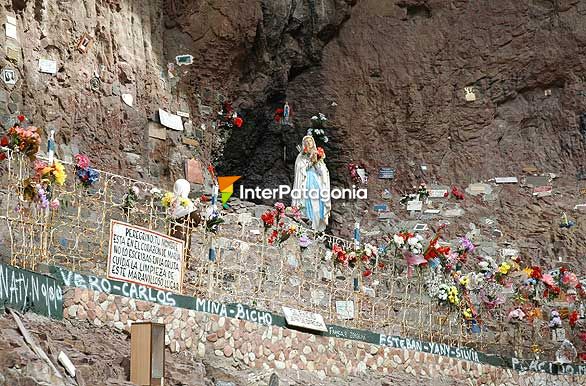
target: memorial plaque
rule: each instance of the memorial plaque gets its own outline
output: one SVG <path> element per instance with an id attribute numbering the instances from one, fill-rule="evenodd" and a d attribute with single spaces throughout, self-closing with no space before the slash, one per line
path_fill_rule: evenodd
<path id="1" fill-rule="evenodd" d="M 418 200 L 407 201 L 407 210 L 410 211 L 421 211 L 423 207 L 423 202 Z"/>
<path id="2" fill-rule="evenodd" d="M 169 113 L 162 109 L 159 109 L 159 115 L 160 123 L 164 126 L 174 130 L 180 131 L 184 130 L 182 119 L 181 117 L 171 113 Z"/>
<path id="3" fill-rule="evenodd" d="M 517 177 L 496 177 L 495 179 L 495 183 L 500 184 L 507 184 L 511 183 L 515 184 L 519 182 L 518 181 Z"/>
<path id="4" fill-rule="evenodd" d="M 16 25 L 8 23 L 5 24 L 6 30 L 6 37 L 9 38 L 16 40 L 18 40 L 17 28 Z"/>
<path id="5" fill-rule="evenodd" d="M 525 184 L 528 186 L 537 187 L 549 185 L 549 177 L 545 176 L 527 176 L 525 180 Z"/>
<path id="6" fill-rule="evenodd" d="M 189 65 L 193 63 L 193 56 L 191 55 L 179 55 L 175 57 L 176 60 L 176 64 L 179 66 L 185 65 Z"/>
<path id="7" fill-rule="evenodd" d="M 39 71 L 43 73 L 46 73 L 54 75 L 57 73 L 57 62 L 53 60 L 45 59 L 39 59 L 38 66 Z"/>
<path id="8" fill-rule="evenodd" d="M 346 320 L 350 320 L 354 318 L 354 303 L 351 299 L 350 301 L 336 301 L 336 311 L 339 319 Z"/>
<path id="9" fill-rule="evenodd" d="M 282 308 L 287 324 L 291 326 L 295 326 L 307 329 L 318 331 L 326 332 L 328 331 L 322 316 L 319 314 L 301 310 L 299 310 L 283 306 Z"/>
<path id="10" fill-rule="evenodd" d="M 384 211 L 388 211 L 388 205 L 383 203 L 384 204 L 375 204 L 374 207 L 374 211 L 380 212 Z"/>
<path id="11" fill-rule="evenodd" d="M 197 184 L 204 184 L 204 179 L 202 166 L 200 160 L 193 159 L 185 160 L 185 172 L 186 178 L 189 182 Z"/>
<path id="12" fill-rule="evenodd" d="M 533 196 L 538 197 L 547 197 L 552 195 L 552 186 L 537 186 L 539 187 L 535 187 L 533 191 Z"/>
<path id="13" fill-rule="evenodd" d="M 431 189 L 429 192 L 429 198 L 444 198 L 447 196 L 448 190 L 444 188 L 441 188 L 437 189 Z"/>
<path id="14" fill-rule="evenodd" d="M 379 179 L 394 179 L 395 177 L 395 170 L 394 168 L 390 168 L 386 167 L 384 168 L 380 168 L 379 171 Z"/>
<path id="15" fill-rule="evenodd" d="M 158 139 L 162 140 L 166 140 L 167 136 L 166 135 L 166 128 L 161 126 L 155 122 L 149 122 L 148 125 L 148 131 L 149 137 Z"/>

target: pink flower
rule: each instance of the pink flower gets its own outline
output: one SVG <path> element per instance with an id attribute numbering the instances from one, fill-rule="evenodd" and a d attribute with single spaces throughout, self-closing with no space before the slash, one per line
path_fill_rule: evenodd
<path id="1" fill-rule="evenodd" d="M 49 207 L 53 210 L 58 209 L 60 206 L 59 200 L 57 199 L 55 199 L 50 202 Z"/>
<path id="2" fill-rule="evenodd" d="M 565 272 L 562 279 L 562 283 L 571 287 L 575 287 L 578 283 L 578 281 L 577 277 L 574 273 L 570 272 Z"/>
<path id="3" fill-rule="evenodd" d="M 554 280 L 552 276 L 549 274 L 543 274 L 541 280 L 547 285 L 552 287 L 555 286 Z"/>
<path id="4" fill-rule="evenodd" d="M 85 168 L 89 167 L 90 162 L 88 157 L 86 155 L 80 154 L 76 154 L 75 157 L 76 162 L 78 167 L 82 169 L 87 169 Z"/>
<path id="5" fill-rule="evenodd" d="M 283 203 L 279 202 L 278 202 L 274 205 L 275 207 L 279 212 L 283 212 L 285 209 L 285 205 Z"/>

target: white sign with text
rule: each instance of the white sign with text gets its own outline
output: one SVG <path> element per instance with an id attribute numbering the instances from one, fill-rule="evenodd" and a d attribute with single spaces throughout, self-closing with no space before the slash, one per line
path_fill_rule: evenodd
<path id="1" fill-rule="evenodd" d="M 143 285 L 157 289 L 181 293 L 184 270 L 184 241 L 172 238 L 163 234 L 144 228 L 116 221 L 111 222 L 108 268 L 108 278 Z"/>
<path id="2" fill-rule="evenodd" d="M 312 330 L 327 332 L 328 331 L 322 316 L 320 314 L 294 309 L 288 307 L 282 306 L 286 321 L 288 325 L 295 326 Z"/>

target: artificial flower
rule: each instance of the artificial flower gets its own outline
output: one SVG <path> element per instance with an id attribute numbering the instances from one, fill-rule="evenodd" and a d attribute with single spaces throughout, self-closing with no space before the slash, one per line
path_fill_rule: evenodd
<path id="1" fill-rule="evenodd" d="M 318 159 L 322 160 L 325 159 L 325 152 L 323 148 L 321 147 L 317 147 L 317 151 Z"/>
<path id="2" fill-rule="evenodd" d="M 302 234 L 298 241 L 301 248 L 307 248 L 311 243 L 311 241 L 309 237 L 304 233 L 305 234 Z"/>
<path id="3" fill-rule="evenodd" d="M 161 200 L 161 205 L 162 203 L 163 207 L 170 207 L 172 200 L 173 202 L 174 194 L 171 192 L 166 192 L 163 196 Z"/>
<path id="4" fill-rule="evenodd" d="M 76 166 L 83 169 L 88 168 L 90 163 L 89 159 L 86 155 L 80 154 L 76 154 L 74 157 L 76 161 Z"/>
<path id="5" fill-rule="evenodd" d="M 576 324 L 578 319 L 579 319 L 579 315 L 577 311 L 575 309 L 569 316 L 569 323 L 572 328 L 574 328 Z"/>
<path id="6" fill-rule="evenodd" d="M 498 269 L 501 274 L 505 275 L 510 271 L 511 267 L 511 266 L 508 262 L 504 262 L 500 264 Z"/>

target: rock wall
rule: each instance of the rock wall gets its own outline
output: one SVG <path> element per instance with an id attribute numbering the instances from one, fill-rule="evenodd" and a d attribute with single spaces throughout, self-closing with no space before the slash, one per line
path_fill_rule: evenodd
<path id="1" fill-rule="evenodd" d="M 459 382 L 471 381 L 475 384 L 500 385 L 573 385 L 586 381 L 583 376 L 555 375 L 530 372 L 522 373 L 496 367 L 403 349 L 392 348 L 352 341 L 318 336 L 275 326 L 266 326 L 242 320 L 160 305 L 80 288 L 70 288 L 64 295 L 64 316 L 71 319 L 86 320 L 99 327 L 108 326 L 128 332 L 133 321 L 151 321 L 166 324 L 165 344 L 173 352 L 193 351 L 200 357 L 212 357 L 233 358 L 235 365 L 239 364 L 253 369 L 302 370 L 316 374 L 321 379 L 352 376 L 373 372 L 383 375 L 406 374 L 415 381 L 427 383 L 451 380 Z"/>
<path id="2" fill-rule="evenodd" d="M 171 78 L 167 70 L 174 57 L 168 57 L 168 44 L 165 40 L 164 5 L 161 0 L 117 0 L 113 1 L 79 0 L 65 1 L 3 1 L 0 17 L 4 21 L 7 15 L 16 17 L 18 40 L 1 35 L 0 42 L 4 48 L 0 60 L 0 67 L 16 70 L 18 78 L 16 85 L 0 84 L 0 111 L 4 127 L 10 127 L 16 115 L 23 113 L 34 124 L 44 129 L 44 139 L 50 128 L 56 128 L 57 156 L 68 161 L 77 151 L 89 155 L 93 164 L 100 168 L 136 178 L 160 182 L 165 185 L 172 179 L 183 175 L 183 161 L 192 154 L 181 138 L 190 134 L 167 130 L 166 140 L 149 137 L 149 129 L 156 128 L 166 131 L 158 122 L 158 108 L 190 112 L 187 100 L 179 90 L 179 68 L 173 69 L 176 78 Z M 57 70 L 55 75 L 39 72 L 39 59 L 56 60 Z M 78 43 L 83 36 L 89 37 L 91 42 L 85 53 L 78 50 Z M 121 94 L 130 94 L 133 100 L 132 107 L 123 102 Z"/>

